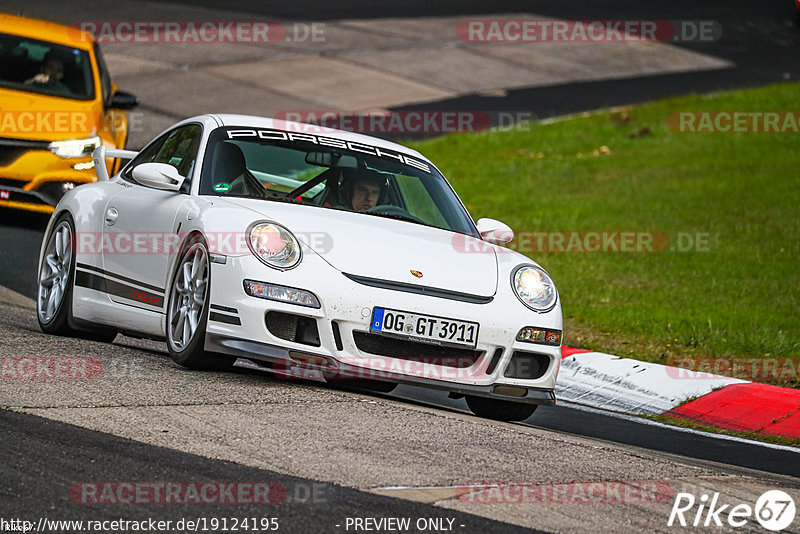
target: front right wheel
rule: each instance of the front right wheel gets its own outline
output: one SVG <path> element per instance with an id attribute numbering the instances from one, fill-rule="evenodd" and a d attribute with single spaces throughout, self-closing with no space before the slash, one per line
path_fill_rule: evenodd
<path id="1" fill-rule="evenodd" d="M 533 404 L 515 402 L 477 396 L 467 395 L 466 398 L 467 405 L 474 414 L 480 417 L 507 422 L 516 422 L 525 420 L 535 412 L 537 405 Z"/>

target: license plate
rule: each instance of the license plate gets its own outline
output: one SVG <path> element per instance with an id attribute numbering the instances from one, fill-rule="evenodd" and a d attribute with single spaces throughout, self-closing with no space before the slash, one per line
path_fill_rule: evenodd
<path id="1" fill-rule="evenodd" d="M 371 332 L 413 339 L 434 344 L 463 346 L 474 348 L 477 343 L 479 323 L 409 312 L 385 308 L 374 307 L 370 328 Z"/>

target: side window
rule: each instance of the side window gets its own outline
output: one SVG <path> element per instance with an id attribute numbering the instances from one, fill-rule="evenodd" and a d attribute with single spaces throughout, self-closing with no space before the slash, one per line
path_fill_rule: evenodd
<path id="1" fill-rule="evenodd" d="M 191 124 L 176 129 L 162 136 L 148 146 L 133 159 L 124 172 L 124 177 L 129 180 L 133 180 L 132 175 L 132 168 L 144 163 L 164 163 L 175 167 L 180 175 L 189 178 L 193 170 L 197 155 L 202 132 L 201 125 Z M 188 185 L 189 179 L 184 183 Z"/>

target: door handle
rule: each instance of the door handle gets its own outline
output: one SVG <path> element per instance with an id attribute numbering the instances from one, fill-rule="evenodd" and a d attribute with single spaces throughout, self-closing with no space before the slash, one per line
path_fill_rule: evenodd
<path id="1" fill-rule="evenodd" d="M 105 223 L 109 226 L 113 226 L 117 220 L 119 214 L 116 208 L 111 207 L 106 211 L 105 218 Z"/>

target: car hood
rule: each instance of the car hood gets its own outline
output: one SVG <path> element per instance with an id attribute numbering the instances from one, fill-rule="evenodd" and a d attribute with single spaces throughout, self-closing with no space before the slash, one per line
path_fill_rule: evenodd
<path id="1" fill-rule="evenodd" d="M 482 296 L 492 296 L 496 293 L 498 268 L 494 250 L 484 247 L 482 252 L 465 252 L 463 242 L 474 238 L 444 230 L 387 218 L 331 209 L 250 199 L 226 198 L 225 202 L 250 209 L 267 219 L 281 224 L 338 270 L 351 275 L 429 287 Z M 421 277 L 415 276 L 411 271 L 421 273 Z"/>
<path id="2" fill-rule="evenodd" d="M 98 102 L 63 98 L 4 88 L 0 88 L 0 124 L 2 124 L 2 137 L 28 140 L 47 141 L 86 137 L 99 131 L 99 124 L 102 120 L 102 109 Z"/>

